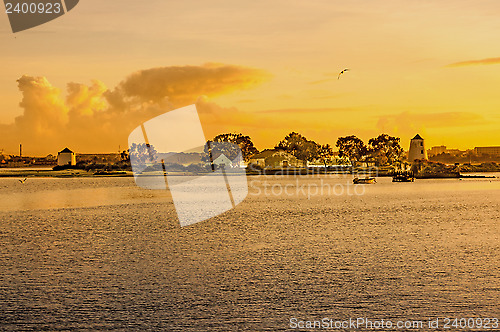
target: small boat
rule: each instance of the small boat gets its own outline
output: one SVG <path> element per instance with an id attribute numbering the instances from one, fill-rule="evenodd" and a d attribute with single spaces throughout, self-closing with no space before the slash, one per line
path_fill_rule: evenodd
<path id="1" fill-rule="evenodd" d="M 354 178 L 353 181 L 354 184 L 372 184 L 376 183 L 376 180 L 377 179 L 368 177 L 369 178 Z"/>
<path id="2" fill-rule="evenodd" d="M 460 179 L 465 178 L 469 178 L 473 179 L 478 178 L 497 178 L 494 176 L 478 175 L 464 175 L 460 174 L 459 177 Z"/>
<path id="3" fill-rule="evenodd" d="M 392 182 L 414 182 L 415 178 L 414 173 L 412 172 L 405 171 L 403 172 L 396 172 L 393 177 Z"/>

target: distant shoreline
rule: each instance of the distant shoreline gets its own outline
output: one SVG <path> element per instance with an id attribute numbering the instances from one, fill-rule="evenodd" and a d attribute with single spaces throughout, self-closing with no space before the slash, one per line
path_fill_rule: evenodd
<path id="1" fill-rule="evenodd" d="M 34 177 L 57 178 L 84 178 L 121 177 L 133 177 L 133 171 L 99 171 L 95 172 L 75 169 L 60 170 L 44 169 L 36 169 L 30 170 L 25 168 L 17 170 L 13 168 L 9 169 L 0 169 L 0 178 L 17 178 Z M 259 172 L 251 171 L 247 172 L 247 176 L 256 176 L 263 175 L 274 176 L 278 175 L 291 176 L 303 176 L 332 175 L 351 175 L 351 173 L 334 171 L 324 172 L 316 170 L 312 171 L 305 169 L 276 169 L 270 170 Z M 462 174 L 487 173 L 494 173 L 499 171 L 493 170 L 488 171 L 463 171 L 459 174 L 439 173 L 423 175 L 416 177 L 421 179 L 442 178 L 470 178 L 475 177 Z M 361 175 L 381 177 L 390 177 L 394 175 L 386 171 L 373 172 L 366 172 L 361 170 L 354 175 Z M 168 172 L 168 175 L 174 176 L 191 175 L 203 175 L 208 173 L 202 173 L 198 174 L 186 172 Z M 476 176 L 479 177 L 490 177 L 488 176 Z"/>
<path id="2" fill-rule="evenodd" d="M 88 172 L 84 170 L 77 170 L 73 169 L 65 170 L 61 170 L 55 171 L 51 169 L 35 169 L 31 170 L 23 169 L 22 170 L 8 169 L 9 170 L 0 169 L 0 178 L 9 178 L 38 177 L 60 178 L 83 177 L 133 177 L 133 173 L 130 171 L 121 171 L 99 172 Z"/>

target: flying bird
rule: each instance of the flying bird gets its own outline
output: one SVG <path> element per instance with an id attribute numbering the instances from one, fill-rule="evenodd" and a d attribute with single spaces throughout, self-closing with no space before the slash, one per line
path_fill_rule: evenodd
<path id="1" fill-rule="evenodd" d="M 22 179 L 24 180 L 19 179 L 19 182 L 23 184 L 26 182 L 27 178 Z"/>
<path id="2" fill-rule="evenodd" d="M 341 78 L 339 77 L 350 69 L 347 68 L 343 70 L 338 74 L 338 79 Z"/>

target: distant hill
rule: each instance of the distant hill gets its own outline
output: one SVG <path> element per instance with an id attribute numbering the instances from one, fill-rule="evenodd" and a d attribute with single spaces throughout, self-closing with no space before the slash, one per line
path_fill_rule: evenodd
<path id="1" fill-rule="evenodd" d="M 180 164 L 185 166 L 188 165 L 193 164 L 197 164 L 202 162 L 202 155 L 204 154 L 198 153 L 182 153 L 184 152 L 178 153 L 171 152 L 167 153 L 158 153 L 157 156 L 158 160 L 162 159 L 167 163 Z"/>

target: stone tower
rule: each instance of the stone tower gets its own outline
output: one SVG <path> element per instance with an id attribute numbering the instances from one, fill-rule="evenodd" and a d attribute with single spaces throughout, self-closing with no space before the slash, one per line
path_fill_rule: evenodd
<path id="1" fill-rule="evenodd" d="M 413 162 L 414 160 L 423 159 L 428 159 L 427 157 L 427 153 L 425 147 L 424 140 L 418 133 L 412 140 L 411 138 L 410 145 L 408 159 L 409 162 Z"/>

